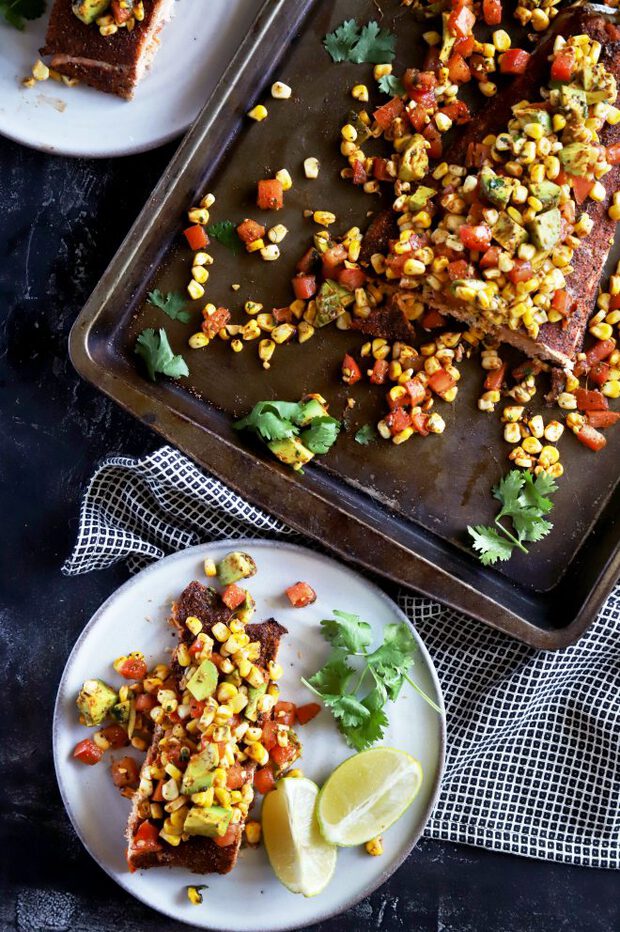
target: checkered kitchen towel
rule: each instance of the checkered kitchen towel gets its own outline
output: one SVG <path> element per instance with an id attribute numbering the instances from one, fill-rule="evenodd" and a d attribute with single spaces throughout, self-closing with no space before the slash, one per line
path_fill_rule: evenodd
<path id="1" fill-rule="evenodd" d="M 428 836 L 532 857 L 605 868 L 620 868 L 620 585 L 611 595 L 595 623 L 577 645 L 555 653 L 538 652 L 456 612 L 403 589 L 397 595 L 399 603 L 420 632 L 436 664 L 446 700 L 448 737 L 447 763 L 442 792 L 426 830 Z M 165 447 L 141 460 L 113 455 L 99 465 L 82 500 L 77 545 L 62 570 L 70 576 L 127 560 L 131 572 L 167 554 L 201 542 L 240 536 L 296 539 L 289 528 L 248 503 L 173 448 Z"/>

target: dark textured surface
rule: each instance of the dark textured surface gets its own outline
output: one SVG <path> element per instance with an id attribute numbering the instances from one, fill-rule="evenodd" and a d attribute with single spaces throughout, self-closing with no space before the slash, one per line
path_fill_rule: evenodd
<path id="1" fill-rule="evenodd" d="M 111 451 L 139 454 L 156 447 L 157 439 L 77 378 L 66 356 L 69 326 L 172 153 L 170 148 L 146 156 L 101 163 L 53 159 L 0 140 L 0 506 L 2 515 L 0 557 L 0 664 L 9 674 L 3 678 L 3 713 L 0 719 L 0 929 L 27 932 L 129 932 L 183 929 L 129 898 L 92 861 L 77 840 L 62 809 L 53 774 L 50 729 L 56 687 L 69 650 L 89 616 L 126 576 L 121 568 L 68 581 L 58 572 L 75 533 L 79 491 L 98 458 Z M 320 926 L 326 932 L 414 929 L 418 932 L 556 932 L 563 929 L 608 932 L 620 926 L 617 874 L 529 861 L 425 840 L 387 885 L 344 917 Z"/>

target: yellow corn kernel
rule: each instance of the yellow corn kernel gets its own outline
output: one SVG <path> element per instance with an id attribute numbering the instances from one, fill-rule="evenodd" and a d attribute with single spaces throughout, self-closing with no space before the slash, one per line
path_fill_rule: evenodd
<path id="1" fill-rule="evenodd" d="M 298 327 L 298 339 L 299 343 L 303 343 L 310 339 L 315 333 L 315 328 L 311 324 L 306 321 L 301 321 Z"/>
<path id="2" fill-rule="evenodd" d="M 209 345 L 210 341 L 209 337 L 202 332 L 197 332 L 191 336 L 188 340 L 188 344 L 192 349 L 196 349 L 203 348 Z"/>
<path id="3" fill-rule="evenodd" d="M 259 822 L 255 821 L 248 821 L 245 827 L 245 834 L 247 843 L 254 846 L 259 845 L 261 838 L 261 826 Z"/>
<path id="4" fill-rule="evenodd" d="M 292 188 L 292 184 L 293 184 L 291 176 L 287 169 L 282 169 L 276 172 L 275 178 L 281 183 L 283 191 L 286 191 Z"/>
<path id="5" fill-rule="evenodd" d="M 263 104 L 259 104 L 249 111 L 247 115 L 252 119 L 258 122 L 263 121 L 268 116 L 268 112 L 267 108 Z"/>
<path id="6" fill-rule="evenodd" d="M 604 185 L 600 181 L 596 181 L 592 186 L 590 190 L 589 195 L 591 199 L 597 202 L 601 202 L 605 200 L 606 195 L 606 191 Z"/>
<path id="7" fill-rule="evenodd" d="M 259 303 L 251 301 L 247 301 L 244 306 L 244 309 L 247 314 L 252 316 L 258 314 L 263 309 L 263 305 Z"/>
<path id="8" fill-rule="evenodd" d="M 36 81 L 45 81 L 49 79 L 50 75 L 50 71 L 48 67 L 42 60 L 38 59 L 35 63 L 32 68 L 32 75 Z"/>
<path id="9" fill-rule="evenodd" d="M 270 339 L 264 339 L 259 342 L 258 353 L 259 357 L 263 363 L 263 368 L 267 369 L 270 368 L 270 361 L 277 345 Z"/>
<path id="10" fill-rule="evenodd" d="M 191 224 L 204 225 L 208 224 L 210 217 L 209 211 L 203 208 L 194 208 L 188 211 L 188 219 Z"/>
<path id="11" fill-rule="evenodd" d="M 185 667 L 189 666 L 191 662 L 191 658 L 187 646 L 182 642 L 177 649 L 176 657 L 178 662 L 180 666 Z"/>
<path id="12" fill-rule="evenodd" d="M 613 329 L 611 325 L 607 323 L 598 323 L 589 327 L 589 332 L 599 340 L 607 340 L 611 338 L 613 334 Z"/>
<path id="13" fill-rule="evenodd" d="M 230 636 L 230 631 L 228 627 L 222 622 L 218 622 L 211 628 L 211 633 L 215 639 L 222 643 L 227 640 Z"/>
<path id="14" fill-rule="evenodd" d="M 560 455 L 556 447 L 550 445 L 546 445 L 541 448 L 539 456 L 539 464 L 546 469 L 559 461 Z"/>
<path id="15" fill-rule="evenodd" d="M 230 791 L 224 787 L 215 787 L 214 794 L 215 798 L 220 805 L 225 808 L 230 808 L 231 802 Z"/>
<path id="16" fill-rule="evenodd" d="M 259 668 L 252 664 L 251 668 L 249 672 L 245 678 L 249 682 L 252 687 L 258 688 L 263 685 L 264 681 L 263 675 Z"/>
<path id="17" fill-rule="evenodd" d="M 283 241 L 288 233 L 288 228 L 283 224 L 277 224 L 269 230 L 267 235 L 271 243 L 277 244 Z"/>
<path id="18" fill-rule="evenodd" d="M 266 765 L 269 760 L 269 752 L 265 749 L 263 745 L 258 742 L 254 742 L 247 746 L 247 753 L 249 757 L 257 762 L 261 767 Z"/>
<path id="19" fill-rule="evenodd" d="M 261 258 L 265 261 L 276 261 L 280 256 L 280 249 L 276 243 L 271 243 L 267 245 L 260 249 Z"/>
<path id="20" fill-rule="evenodd" d="M 382 839 L 379 835 L 378 837 L 372 839 L 366 843 L 365 848 L 368 854 L 372 856 L 381 856 L 384 852 Z"/>
<path id="21" fill-rule="evenodd" d="M 203 897 L 201 891 L 202 887 L 192 886 L 187 886 L 187 895 L 190 902 L 194 905 L 200 905 L 203 901 Z"/>
<path id="22" fill-rule="evenodd" d="M 487 97 L 493 97 L 497 92 L 497 85 L 491 82 L 485 81 L 479 83 L 479 88 L 482 94 Z"/>
<path id="23" fill-rule="evenodd" d="M 204 296 L 205 290 L 203 286 L 198 282 L 194 279 L 192 279 L 187 286 L 187 291 L 190 296 L 193 300 L 198 300 Z"/>
<path id="24" fill-rule="evenodd" d="M 322 226 L 328 226 L 332 224 L 336 221 L 336 216 L 333 212 L 329 211 L 318 210 L 313 213 L 313 218 L 314 222 Z"/>
<path id="25" fill-rule="evenodd" d="M 214 205 L 215 201 L 215 197 L 212 193 L 208 192 L 208 193 L 204 195 L 200 202 L 200 206 L 204 208 L 208 209 Z"/>
<path id="26" fill-rule="evenodd" d="M 509 34 L 504 29 L 500 29 L 493 32 L 492 36 L 494 48 L 499 52 L 504 52 L 511 48 L 511 39 Z"/>
<path id="27" fill-rule="evenodd" d="M 271 87 L 271 94 L 274 99 L 289 99 L 292 94 L 292 88 L 288 85 L 280 81 L 275 81 Z"/>
<path id="28" fill-rule="evenodd" d="M 359 84 L 352 87 L 351 94 L 353 98 L 362 102 L 368 102 L 369 98 L 369 94 L 367 86 L 363 84 Z"/>
<path id="29" fill-rule="evenodd" d="M 575 395 L 571 393 L 567 392 L 562 392 L 558 397 L 557 401 L 560 408 L 564 410 L 575 410 L 577 407 L 577 401 Z"/>
<path id="30" fill-rule="evenodd" d="M 523 439 L 522 446 L 526 453 L 533 455 L 539 454 L 543 448 L 543 446 L 538 438 L 534 436 L 530 436 Z"/>
<path id="31" fill-rule="evenodd" d="M 620 205 L 616 204 L 612 204 L 608 210 L 608 215 L 612 220 L 616 222 L 620 221 Z"/>
<path id="32" fill-rule="evenodd" d="M 373 75 L 374 79 L 378 81 L 383 77 L 391 74 L 393 69 L 391 64 L 386 63 L 384 64 L 376 64 L 373 70 Z"/>
<path id="33" fill-rule="evenodd" d="M 176 847 L 180 844 L 181 840 L 181 834 L 175 835 L 171 834 L 162 829 L 159 834 L 159 838 L 160 837 L 169 844 Z"/>
<path id="34" fill-rule="evenodd" d="M 197 617 L 193 616 L 189 616 L 186 620 L 185 625 L 192 634 L 196 637 L 202 630 L 203 626 L 201 621 Z"/>
<path id="35" fill-rule="evenodd" d="M 602 388 L 602 391 L 605 396 L 613 399 L 617 399 L 620 395 L 620 381 L 616 379 L 612 379 L 605 382 Z"/>
<path id="36" fill-rule="evenodd" d="M 404 443 L 410 439 L 414 432 L 411 427 L 406 427 L 392 437 L 392 442 L 397 445 Z"/>
<path id="37" fill-rule="evenodd" d="M 295 335 L 296 329 L 291 323 L 284 323 L 277 326 L 272 330 L 271 335 L 272 340 L 277 344 L 282 344 L 286 342 Z"/>

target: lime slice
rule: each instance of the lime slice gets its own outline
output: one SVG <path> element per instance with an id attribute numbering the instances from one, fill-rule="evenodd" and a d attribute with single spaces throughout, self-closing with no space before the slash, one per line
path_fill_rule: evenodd
<path id="1" fill-rule="evenodd" d="M 325 841 L 320 832 L 315 814 L 315 809 L 319 788 L 310 779 L 288 777 L 277 782 L 276 789 L 265 797 L 262 810 L 262 825 L 264 842 L 271 865 L 278 879 L 293 893 L 301 893 L 307 897 L 315 896 L 323 890 L 332 878 L 336 865 L 337 849 Z"/>
<path id="2" fill-rule="evenodd" d="M 363 844 L 382 833 L 400 817 L 413 801 L 421 786 L 423 776 L 421 764 L 405 752 L 386 747 L 376 747 L 348 758 L 331 774 L 320 792 L 317 807 L 317 815 L 321 832 L 326 841 L 339 846 L 351 846 Z"/>

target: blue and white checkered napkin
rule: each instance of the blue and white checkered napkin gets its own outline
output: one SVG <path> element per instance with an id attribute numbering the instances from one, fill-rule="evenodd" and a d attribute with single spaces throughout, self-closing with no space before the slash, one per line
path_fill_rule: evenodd
<path id="1" fill-rule="evenodd" d="M 446 701 L 448 739 L 447 762 L 441 795 L 426 829 L 427 836 L 531 857 L 606 868 L 620 868 L 620 589 L 616 588 L 587 634 L 576 645 L 555 653 L 538 652 L 461 614 L 403 588 L 396 598 L 424 639 L 437 668 Z M 143 460 L 113 455 L 99 465 L 82 500 L 77 543 L 62 572 L 74 576 L 126 560 L 131 572 L 167 554 L 201 542 L 234 537 L 296 537 L 290 529 L 247 502 L 168 445 Z"/>

